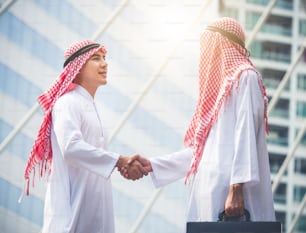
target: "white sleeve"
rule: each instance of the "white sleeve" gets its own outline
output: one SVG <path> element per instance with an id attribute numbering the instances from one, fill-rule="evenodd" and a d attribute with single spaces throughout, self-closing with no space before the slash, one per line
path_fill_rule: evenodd
<path id="1" fill-rule="evenodd" d="M 153 172 L 151 174 L 152 181 L 155 187 L 160 187 L 185 177 L 190 167 L 193 152 L 192 148 L 187 148 L 177 152 L 162 156 L 155 157 L 150 159 L 152 167 Z"/>
<path id="2" fill-rule="evenodd" d="M 100 147 L 96 147 L 92 145 L 85 140 L 81 131 L 81 114 L 75 106 L 59 106 L 57 110 L 55 105 L 55 109 L 53 109 L 52 116 L 52 125 L 57 143 L 59 147 L 61 153 L 64 159 L 67 163 L 76 167 L 81 167 L 104 177 L 107 178 L 110 176 L 118 160 L 120 155 L 116 153 L 110 152 Z"/>
<path id="3" fill-rule="evenodd" d="M 257 147 L 257 136 L 260 129 L 265 123 L 264 120 L 264 101 L 258 80 L 259 78 L 254 71 L 249 70 L 242 73 L 236 98 L 237 98 L 236 112 L 235 141 L 235 145 L 234 158 L 231 177 L 231 184 L 239 183 L 243 183 L 246 185 L 253 185 L 259 182 L 258 152 Z"/>

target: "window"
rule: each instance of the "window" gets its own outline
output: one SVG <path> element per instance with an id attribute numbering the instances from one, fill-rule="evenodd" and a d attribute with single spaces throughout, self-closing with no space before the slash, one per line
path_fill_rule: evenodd
<path id="1" fill-rule="evenodd" d="M 306 159 L 299 158 L 295 160 L 295 172 L 298 173 L 306 175 Z"/>
<path id="2" fill-rule="evenodd" d="M 274 15 L 270 15 L 267 20 L 262 30 L 265 32 L 281 35 L 286 36 L 291 36 L 292 34 L 292 29 L 291 31 L 292 25 L 292 19 L 288 17 L 278 16 Z"/>
<path id="3" fill-rule="evenodd" d="M 293 195 L 293 200 L 296 202 L 301 202 L 304 197 L 304 196 L 306 193 L 306 187 L 296 186 L 294 186 Z"/>
<path id="4" fill-rule="evenodd" d="M 263 78 L 264 84 L 265 84 L 267 88 L 276 89 L 279 85 L 281 81 L 285 74 L 285 71 L 282 71 L 270 69 L 263 69 L 261 72 Z M 287 82 L 285 88 L 285 90 L 289 90 L 290 88 L 290 82 Z M 305 81 L 305 86 L 306 84 L 306 79 Z"/>
<path id="5" fill-rule="evenodd" d="M 285 204 L 286 202 L 286 195 L 287 185 L 282 183 L 280 183 L 277 188 L 274 196 L 274 200 L 275 202 Z"/>
<path id="6" fill-rule="evenodd" d="M 289 100 L 287 99 L 279 99 L 276 104 L 274 108 L 273 108 L 271 112 L 271 116 L 275 116 L 287 119 L 289 116 Z"/>
<path id="7" fill-rule="evenodd" d="M 284 212 L 277 211 L 275 212 L 276 218 L 276 220 L 280 222 L 281 222 L 282 226 L 282 232 L 286 232 L 286 213 Z"/>
<path id="8" fill-rule="evenodd" d="M 302 36 L 306 36 L 306 20 L 300 20 L 299 23 L 299 34 Z"/>
<path id="9" fill-rule="evenodd" d="M 299 220 L 297 224 L 296 229 L 298 232 L 306 232 L 306 216 L 300 216 Z"/>
<path id="10" fill-rule="evenodd" d="M 269 125 L 270 132 L 267 138 L 268 143 L 274 144 L 282 146 L 288 146 L 288 129 L 289 128 L 280 126 L 274 125 Z"/>
<path id="11" fill-rule="evenodd" d="M 247 12 L 246 17 L 246 24 L 245 26 L 247 30 L 252 30 L 256 24 L 259 18 L 260 18 L 260 14 L 259 13 L 251 12 Z"/>
<path id="12" fill-rule="evenodd" d="M 276 3 L 276 7 L 279 8 L 286 9 L 284 10 L 289 10 L 293 9 L 293 4 L 292 0 L 278 0 Z M 247 0 L 248 3 L 253 3 L 263 5 L 265 6 L 269 4 L 269 0 Z"/>
<path id="13" fill-rule="evenodd" d="M 236 9 L 230 8 L 226 8 L 222 11 L 222 15 L 226 17 L 230 17 L 236 19 L 238 19 L 238 10 Z"/>
<path id="14" fill-rule="evenodd" d="M 284 160 L 286 155 L 284 154 L 269 153 L 269 160 L 270 166 L 270 170 L 272 174 L 276 174 L 279 170 Z"/>
<path id="15" fill-rule="evenodd" d="M 298 90 L 302 90 L 305 91 L 306 89 L 306 74 L 298 74 L 297 79 L 297 88 Z"/>
<path id="16" fill-rule="evenodd" d="M 306 102 L 298 101 L 297 102 L 296 110 L 296 114 L 298 117 L 302 117 L 302 118 L 306 117 Z"/>
<path id="17" fill-rule="evenodd" d="M 251 46 L 251 56 L 253 56 L 261 59 L 278 61 L 283 62 L 290 63 L 291 59 L 291 46 L 287 44 L 277 43 L 268 41 L 258 42 L 260 41 L 255 41 Z"/>

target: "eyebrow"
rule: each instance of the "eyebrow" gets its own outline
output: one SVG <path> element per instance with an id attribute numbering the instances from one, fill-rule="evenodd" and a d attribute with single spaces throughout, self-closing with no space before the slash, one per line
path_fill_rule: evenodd
<path id="1" fill-rule="evenodd" d="M 100 54 L 96 53 L 91 56 L 92 57 L 105 57 L 105 54 Z"/>

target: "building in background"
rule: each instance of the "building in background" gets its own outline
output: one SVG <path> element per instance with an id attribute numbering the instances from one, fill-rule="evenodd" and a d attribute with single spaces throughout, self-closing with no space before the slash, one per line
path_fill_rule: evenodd
<path id="1" fill-rule="evenodd" d="M 183 137 L 195 107 L 197 96 L 199 36 L 205 25 L 219 14 L 234 17 L 244 25 L 249 35 L 268 4 L 269 0 L 226 0 L 222 1 L 208 0 L 179 1 L 133 0 L 128 1 L 112 0 L 92 0 L 88 1 L 70 0 L 0 0 L 0 177 L 0 233 L 30 233 L 39 232 L 42 222 L 45 187 L 45 180 L 36 180 L 29 197 L 25 197 L 18 203 L 24 187 L 23 173 L 28 156 L 42 118 L 42 113 L 35 100 L 53 81 L 62 69 L 64 49 L 71 43 L 85 38 L 94 39 L 105 45 L 108 50 L 107 60 L 109 65 L 108 85 L 99 89 L 97 97 L 104 110 L 104 116 L 109 132 L 109 149 L 124 154 L 140 153 L 148 157 L 160 155 L 178 150 L 183 147 Z M 184 232 L 187 201 L 187 189 L 181 180 L 161 190 L 154 189 L 149 177 L 136 182 L 126 181 L 115 171 L 112 176 L 115 211 L 115 222 L 118 233 L 129 232 L 137 228 L 139 233 L 173 233 Z M 272 96 L 306 36 L 306 13 L 304 0 L 279 0 L 251 47 L 251 55 L 256 65 L 262 74 L 267 88 L 268 96 Z M 270 115 L 270 134 L 268 138 L 272 178 L 276 175 L 306 117 L 306 73 L 304 56 L 295 69 L 280 99 Z M 288 228 L 306 191 L 306 136 L 304 136 L 286 173 L 274 196 L 278 219 Z M 300 233 L 306 232 L 306 210 L 296 226 L 295 232 Z M 138 221 L 142 215 L 146 217 L 135 226 Z"/>
<path id="2" fill-rule="evenodd" d="M 306 37 L 306 8 L 305 1 L 299 0 L 278 0 L 250 48 L 251 56 L 257 68 L 261 71 L 267 90 L 270 99 L 271 99 L 290 65 L 294 60 Z M 275 177 L 294 142 L 297 134 L 304 122 L 306 117 L 306 53 L 304 50 L 304 56 L 300 59 L 275 106 L 269 114 L 269 124 L 270 132 L 268 138 L 268 146 L 272 178 Z M 301 202 L 306 192 L 306 134 L 298 147 L 292 160 L 274 195 L 275 206 L 277 219 L 283 223 L 284 233 L 289 228 Z M 250 34 L 257 22 L 269 3 L 269 0 L 242 0 L 236 1 L 224 0 L 222 6 L 222 15 L 234 17 L 242 23 L 246 29 L 248 35 Z M 306 231 L 306 209 L 300 218 L 294 232 L 301 233 Z"/>
<path id="3" fill-rule="evenodd" d="M 108 85 L 100 88 L 96 95 L 104 110 L 104 122 L 109 122 L 105 127 L 109 129 L 109 149 L 123 154 L 141 153 L 149 157 L 164 154 L 181 149 L 183 145 L 183 136 L 193 112 L 197 96 L 197 82 L 198 42 L 201 25 L 217 15 L 217 2 L 197 0 L 192 2 L 162 1 L 150 0 L 146 1 L 98 0 L 83 1 L 77 0 L 16 0 L 0 0 L 0 140 L 1 144 L 0 165 L 0 233 L 39 232 L 43 219 L 43 209 L 45 189 L 45 180 L 35 180 L 35 187 L 31 187 L 31 195 L 20 199 L 24 186 L 23 174 L 28 156 L 42 118 L 42 112 L 36 102 L 36 98 L 53 82 L 62 69 L 64 49 L 73 42 L 89 38 L 104 44 L 108 50 L 107 59 L 109 66 Z M 186 196 L 187 190 L 182 181 L 171 185 L 160 192 L 154 188 L 149 177 L 137 182 L 124 180 L 115 170 L 112 176 L 115 213 L 115 222 L 118 233 L 129 232 L 152 198 L 158 198 L 139 228 L 139 232 L 154 233 L 158 232 L 169 233 L 183 232 L 185 225 Z M 129 109 L 141 98 L 134 111 Z M 131 113 L 124 123 L 120 124 L 127 113 Z M 20 128 L 22 122 L 26 123 Z"/>

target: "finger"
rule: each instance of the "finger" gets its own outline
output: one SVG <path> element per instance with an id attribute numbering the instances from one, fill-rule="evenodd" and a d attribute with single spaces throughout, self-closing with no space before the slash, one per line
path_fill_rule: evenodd
<path id="1" fill-rule="evenodd" d="M 128 165 L 131 165 L 134 161 L 139 160 L 139 156 L 140 157 L 137 153 L 136 155 L 131 156 L 128 161 Z"/>
<path id="2" fill-rule="evenodd" d="M 141 173 L 137 170 L 139 169 L 132 168 L 134 169 L 130 169 L 128 173 L 129 177 L 133 180 L 137 179 L 136 178 L 141 176 L 143 174 L 139 174 Z"/>
<path id="3" fill-rule="evenodd" d="M 140 164 L 137 165 L 137 166 L 139 170 L 141 173 L 142 174 L 146 176 L 147 174 L 148 176 L 148 171 Z"/>

